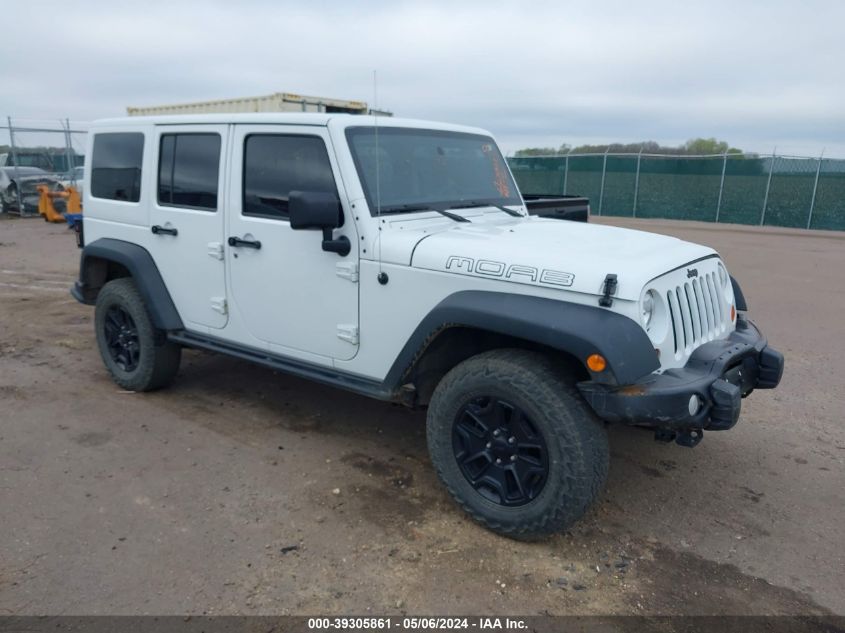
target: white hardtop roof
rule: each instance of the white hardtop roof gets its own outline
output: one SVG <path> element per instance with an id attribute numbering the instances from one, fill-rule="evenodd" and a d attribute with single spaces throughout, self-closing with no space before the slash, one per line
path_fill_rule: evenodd
<path id="1" fill-rule="evenodd" d="M 294 125 L 329 126 L 343 128 L 360 126 L 399 127 L 418 128 L 489 135 L 488 131 L 478 128 L 439 122 L 391 117 L 334 113 L 264 112 L 266 113 L 219 113 L 142 116 L 102 119 L 93 122 L 90 131 L 94 132 L 98 128 L 123 128 L 128 129 L 153 125 L 227 124 L 261 124 L 266 125 L 281 124 Z"/>

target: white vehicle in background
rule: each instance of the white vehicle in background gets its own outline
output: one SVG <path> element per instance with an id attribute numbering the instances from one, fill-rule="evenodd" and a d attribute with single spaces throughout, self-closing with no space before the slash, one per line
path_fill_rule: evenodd
<path id="1" fill-rule="evenodd" d="M 281 113 L 169 116 L 99 121 L 90 129 L 85 180 L 84 248 L 74 297 L 95 307 L 95 334 L 103 360 L 114 380 L 125 389 L 144 391 L 163 387 L 177 375 L 183 346 L 220 352 L 354 392 L 427 410 L 428 443 L 433 464 L 452 496 L 477 522 L 513 538 L 534 538 L 566 528 L 582 515 L 602 489 L 609 465 L 605 421 L 653 428 L 658 438 L 694 447 L 706 430 L 730 429 L 738 420 L 741 399 L 756 388 L 775 388 L 782 374 L 783 360 L 746 316 L 745 299 L 715 250 L 651 233 L 531 216 L 494 139 L 484 130 L 427 122 L 342 115 Z"/>
<path id="2" fill-rule="evenodd" d="M 84 192 L 84 166 L 76 166 L 71 171 L 60 174 L 57 174 L 61 187 L 66 190 L 71 187 L 75 188 L 80 194 L 82 196 Z"/>

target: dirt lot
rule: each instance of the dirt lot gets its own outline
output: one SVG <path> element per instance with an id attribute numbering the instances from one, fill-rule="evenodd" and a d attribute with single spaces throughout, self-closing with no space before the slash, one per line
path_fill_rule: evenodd
<path id="1" fill-rule="evenodd" d="M 0 221 L 0 614 L 390 613 L 489 614 L 595 613 L 796 614 L 845 613 L 845 427 L 845 325 L 845 235 L 618 219 L 615 223 L 646 228 L 715 246 L 743 285 L 753 317 L 788 360 L 782 388 L 746 399 L 741 423 L 731 432 L 709 433 L 695 450 L 655 443 L 647 432 L 611 427 L 612 462 L 608 486 L 599 503 L 574 530 L 538 544 L 521 544 L 497 537 L 468 521 L 438 485 L 424 449 L 424 414 L 305 382 L 236 360 L 188 351 L 174 387 L 151 395 L 124 393 L 108 379 L 92 340 L 92 308 L 79 305 L 67 294 L 79 260 L 73 237 L 64 227 L 17 219 Z"/>

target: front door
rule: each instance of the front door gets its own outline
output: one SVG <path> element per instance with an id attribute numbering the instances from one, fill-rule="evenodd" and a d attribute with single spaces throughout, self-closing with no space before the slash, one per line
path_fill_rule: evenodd
<path id="1" fill-rule="evenodd" d="M 225 125 L 183 125 L 179 126 L 156 126 L 155 145 L 157 149 L 155 193 L 151 207 L 152 253 L 160 272 L 186 328 L 190 330 L 205 332 L 225 327 L 228 319 L 225 285 L 225 267 L 223 243 L 225 188 L 225 159 L 229 127 Z"/>
<path id="2" fill-rule="evenodd" d="M 345 197 L 326 128 L 317 126 L 235 125 L 233 132 L 232 161 L 227 237 L 227 262 L 232 300 L 243 328 L 231 327 L 232 337 L 245 336 L 244 344 L 251 344 L 254 337 L 273 352 L 306 360 L 330 363 L 330 359 L 348 360 L 356 354 L 358 347 L 357 239 L 354 222 L 344 201 L 344 224 L 334 231 L 334 237 L 346 236 L 353 245 L 352 252 L 344 257 L 322 250 L 322 232 L 314 230 L 291 230 L 287 208 L 289 192 L 298 191 L 335 192 L 343 202 Z"/>

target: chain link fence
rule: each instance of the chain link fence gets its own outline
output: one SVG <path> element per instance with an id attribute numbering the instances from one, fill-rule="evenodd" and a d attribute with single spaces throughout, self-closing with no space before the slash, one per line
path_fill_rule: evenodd
<path id="1" fill-rule="evenodd" d="M 845 230 L 845 160 L 772 155 L 732 154 L 709 156 L 692 156 L 606 153 L 551 156 L 511 157 L 508 161 L 522 192 L 528 194 L 582 195 L 590 198 L 592 211 L 600 215 L 691 220 L 833 230 Z"/>
<path id="2" fill-rule="evenodd" d="M 528 194 L 582 195 L 590 199 L 593 212 L 600 215 L 677 219 L 818 229 L 845 230 L 845 160 L 774 155 L 738 154 L 695 156 L 605 153 L 550 156 L 510 157 L 508 161 L 522 192 Z M 0 169 L 9 174 L 0 190 L 4 212 L 26 215 L 38 212 L 31 199 L 25 200 L 25 187 L 8 190 L 9 180 L 26 181 L 25 168 L 36 168 L 49 173 L 58 181 L 78 186 L 81 177 L 88 124 L 66 120 L 7 119 L 0 119 Z"/>
<path id="3" fill-rule="evenodd" d="M 80 187 L 85 160 L 84 156 L 88 124 L 65 120 L 22 119 L 5 117 L 0 120 L 0 200 L 2 204 L 2 212 L 24 216 L 37 214 L 38 184 L 47 184 L 52 188 L 71 186 Z"/>

